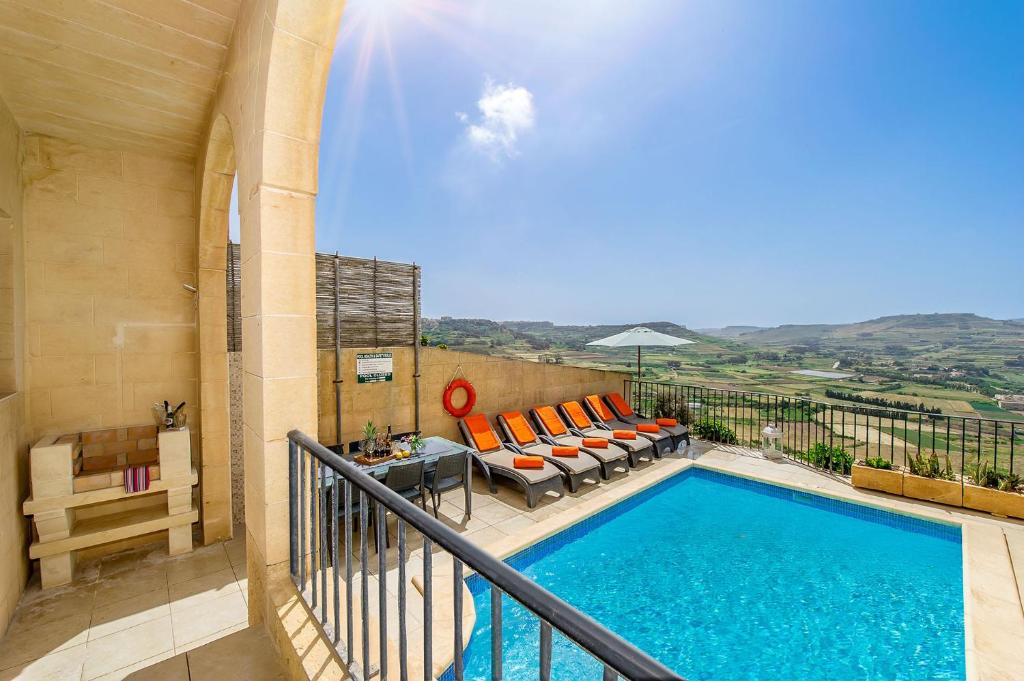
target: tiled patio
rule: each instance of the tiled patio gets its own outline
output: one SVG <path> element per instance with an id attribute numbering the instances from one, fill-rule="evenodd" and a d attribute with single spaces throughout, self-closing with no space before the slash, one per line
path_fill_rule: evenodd
<path id="1" fill-rule="evenodd" d="M 0 679 L 73 679 L 77 680 L 137 678 L 186 679 L 212 678 L 223 679 L 279 678 L 272 663 L 270 676 L 225 674 L 221 667 L 223 656 L 256 649 L 244 641 L 254 636 L 263 636 L 262 630 L 244 633 L 248 626 L 244 533 L 239 529 L 234 540 L 198 548 L 188 555 L 169 558 L 164 547 L 153 547 L 105 557 L 80 566 L 76 582 L 71 586 L 42 592 L 34 581 L 22 596 L 15 618 L 0 645 Z M 211 653 L 209 643 L 239 633 L 238 637 L 220 643 Z M 152 677 L 132 673 L 145 669 L 161 675 Z"/>

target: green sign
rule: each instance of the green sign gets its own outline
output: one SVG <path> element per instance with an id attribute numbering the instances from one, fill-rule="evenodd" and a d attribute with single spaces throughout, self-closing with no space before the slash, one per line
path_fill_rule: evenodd
<path id="1" fill-rule="evenodd" d="M 393 365 L 393 353 L 357 353 L 356 360 L 357 382 L 361 384 L 392 381 Z"/>

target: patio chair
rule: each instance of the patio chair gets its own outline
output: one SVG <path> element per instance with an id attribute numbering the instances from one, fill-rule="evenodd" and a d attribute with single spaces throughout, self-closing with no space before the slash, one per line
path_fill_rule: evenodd
<path id="1" fill-rule="evenodd" d="M 617 419 L 609 408 L 601 399 L 599 395 L 593 394 L 585 396 L 583 404 L 591 419 L 613 430 L 627 430 L 636 431 L 638 436 L 646 438 L 654 444 L 655 452 L 658 457 L 666 453 L 671 453 L 675 449 L 672 436 L 655 423 L 640 425 Z"/>
<path id="2" fill-rule="evenodd" d="M 465 486 L 467 452 L 463 452 L 441 456 L 437 461 L 435 469 L 426 473 L 425 486 L 431 498 L 434 516 L 438 518 L 438 509 L 440 502 L 440 495 L 445 492 Z M 469 517 L 468 509 L 465 514 Z"/>
<path id="3" fill-rule="evenodd" d="M 586 451 L 578 449 L 578 445 L 569 445 L 544 442 L 533 429 L 521 412 L 512 411 L 499 414 L 497 420 L 509 443 L 526 455 L 540 456 L 560 469 L 568 479 L 570 492 L 576 492 L 587 479 L 597 484 L 599 480 L 600 462 Z M 579 450 L 576 456 L 555 456 L 554 451 L 555 447 L 575 447 Z"/>
<path id="4" fill-rule="evenodd" d="M 507 478 L 523 487 L 528 507 L 533 508 L 542 495 L 549 491 L 564 495 L 563 476 L 559 469 L 545 460 L 540 468 L 515 468 L 515 459 L 519 454 L 503 445 L 486 417 L 480 413 L 462 418 L 459 422 L 459 429 L 467 445 L 475 448 L 479 452 L 475 460 L 486 468 L 491 494 L 497 491 L 493 481 L 493 475 L 499 475 Z"/>
<path id="5" fill-rule="evenodd" d="M 407 500 L 415 503 L 416 498 L 425 512 L 424 465 L 422 461 L 404 464 L 393 464 L 388 468 L 383 481 L 384 485 L 391 489 Z M 385 534 L 386 546 L 390 547 L 390 541 L 386 531 L 387 513 L 386 506 L 384 510 Z M 370 518 L 376 530 L 376 521 L 375 504 L 371 504 L 372 510 Z M 379 535 L 376 542 L 379 551 Z"/>
<path id="6" fill-rule="evenodd" d="M 614 392 L 604 395 L 604 399 L 619 421 L 635 424 L 655 424 L 672 436 L 673 443 L 676 448 L 683 442 L 690 446 L 690 438 L 687 426 L 680 423 L 676 425 L 659 425 L 655 419 L 645 418 L 635 413 L 620 393 Z"/>
<path id="7" fill-rule="evenodd" d="M 586 438 L 606 438 L 630 452 L 630 467 L 636 467 L 640 460 L 652 461 L 659 456 L 651 440 L 637 436 L 632 439 L 615 437 L 613 430 L 601 424 L 595 424 L 587 415 L 582 406 L 576 400 L 558 404 L 559 411 L 575 435 Z"/>
<path id="8" fill-rule="evenodd" d="M 530 414 L 536 426 L 542 441 L 552 444 L 578 447 L 598 460 L 601 465 L 601 477 L 607 481 L 617 470 L 628 474 L 631 454 L 628 449 L 604 438 L 608 444 L 604 447 L 587 447 L 584 443 L 585 438 L 572 432 L 552 406 L 539 406 L 530 410 Z"/>

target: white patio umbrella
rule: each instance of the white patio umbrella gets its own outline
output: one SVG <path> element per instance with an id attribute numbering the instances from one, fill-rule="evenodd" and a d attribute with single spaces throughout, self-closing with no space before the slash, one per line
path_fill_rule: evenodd
<path id="1" fill-rule="evenodd" d="M 587 343 L 588 346 L 619 347 L 628 347 L 637 346 L 637 373 L 639 382 L 641 375 L 640 359 L 641 355 L 641 347 L 648 346 L 676 346 L 695 343 L 693 341 L 664 334 L 645 327 L 635 327 L 635 328 L 604 338 Z"/>

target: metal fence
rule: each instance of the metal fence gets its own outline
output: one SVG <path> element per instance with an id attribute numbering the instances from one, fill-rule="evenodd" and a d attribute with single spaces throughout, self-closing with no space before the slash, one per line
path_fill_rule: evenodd
<path id="1" fill-rule="evenodd" d="M 360 348 L 407 346 L 418 344 L 418 318 L 420 290 L 420 269 L 418 265 L 316 253 L 316 289 L 317 345 L 319 349 L 334 349 L 338 338 L 338 346 Z M 227 268 L 228 351 L 241 350 L 241 324 L 240 295 L 241 273 L 239 244 L 229 244 Z"/>
<path id="2" fill-rule="evenodd" d="M 635 410 L 648 415 L 675 416 L 688 423 L 692 434 L 701 439 L 755 447 L 761 446 L 762 430 L 770 424 L 782 429 L 781 448 L 789 457 L 845 474 L 849 472 L 848 461 L 881 458 L 906 469 L 911 459 L 935 455 L 944 468 L 946 463 L 963 478 L 983 461 L 995 472 L 1023 475 L 1024 422 L 936 414 L 880 407 L 831 403 L 791 396 L 626 379 L 625 394 L 632 396 Z"/>
<path id="3" fill-rule="evenodd" d="M 290 563 L 292 579 L 356 679 L 406 679 L 421 665 L 424 681 L 432 679 L 434 611 L 433 582 L 434 544 L 452 556 L 451 594 L 462 595 L 464 570 L 474 571 L 489 584 L 491 604 L 490 639 L 491 679 L 502 679 L 504 653 L 502 621 L 503 595 L 519 603 L 540 621 L 537 643 L 540 680 L 549 680 L 552 666 L 552 632 L 557 631 L 603 665 L 603 681 L 618 679 L 681 679 L 675 673 L 500 560 L 486 552 L 353 465 L 299 431 L 289 432 Z M 406 564 L 410 529 L 422 534 L 423 633 L 421 650 L 410 650 Z M 394 565 L 385 549 L 377 552 L 376 580 L 377 608 L 371 608 L 371 561 L 368 535 L 372 522 L 379 539 L 387 534 L 385 513 L 396 515 L 397 566 L 396 585 L 388 587 L 388 568 Z M 462 597 L 451 598 L 454 660 L 449 676 L 457 681 L 464 678 L 463 660 Z"/>

